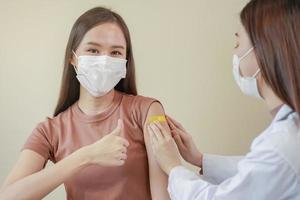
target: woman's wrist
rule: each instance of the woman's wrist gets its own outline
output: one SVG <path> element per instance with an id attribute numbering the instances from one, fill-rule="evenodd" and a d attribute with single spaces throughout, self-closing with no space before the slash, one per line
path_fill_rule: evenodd
<path id="1" fill-rule="evenodd" d="M 92 160 L 89 155 L 90 155 L 89 152 L 89 146 L 84 146 L 86 147 L 83 147 L 74 152 L 74 154 L 78 160 L 78 165 L 79 167 L 83 167 L 92 163 Z"/>

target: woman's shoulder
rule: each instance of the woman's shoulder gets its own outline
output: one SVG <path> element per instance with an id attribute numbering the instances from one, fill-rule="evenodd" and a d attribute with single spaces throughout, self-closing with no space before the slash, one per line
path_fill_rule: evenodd
<path id="1" fill-rule="evenodd" d="M 142 95 L 135 95 L 123 93 L 121 92 L 122 95 L 125 100 L 130 101 L 134 103 L 140 103 L 155 102 L 155 101 L 159 102 L 158 100 L 152 97 L 150 97 Z"/>
<path id="2" fill-rule="evenodd" d="M 39 122 L 36 127 L 38 129 L 40 129 L 44 131 L 48 131 L 50 129 L 54 129 L 59 127 L 69 119 L 72 118 L 72 111 L 74 104 L 70 106 L 64 111 L 55 116 L 46 116 L 45 119 Z"/>
<path id="3" fill-rule="evenodd" d="M 142 95 L 134 95 L 123 93 L 121 93 L 123 97 L 123 104 L 124 102 L 127 106 L 128 105 L 130 104 L 132 108 L 143 110 L 143 108 L 149 108 L 154 102 L 160 103 L 160 101 L 159 100 L 155 98 Z"/>
<path id="4" fill-rule="evenodd" d="M 43 120 L 37 123 L 31 134 L 26 141 L 22 149 L 29 149 L 34 151 L 38 153 L 44 157 L 45 159 L 49 159 L 53 161 L 53 162 L 57 162 L 55 158 L 54 153 L 57 149 L 58 145 L 59 135 L 63 133 L 61 130 L 65 127 L 63 123 L 67 120 L 70 119 L 71 109 L 71 105 L 66 111 L 62 112 L 56 116 L 52 117 L 47 117 Z"/>
<path id="5" fill-rule="evenodd" d="M 145 121 L 150 108 L 152 104 L 157 103 L 161 104 L 160 101 L 155 98 L 145 96 L 141 95 L 131 95 L 122 93 L 123 97 L 122 103 L 125 107 L 130 108 L 130 113 L 132 113 L 133 114 L 135 119 L 141 124 L 144 124 Z"/>

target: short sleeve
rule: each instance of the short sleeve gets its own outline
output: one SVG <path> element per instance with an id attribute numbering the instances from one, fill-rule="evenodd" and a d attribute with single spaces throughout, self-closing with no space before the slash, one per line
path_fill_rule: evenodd
<path id="1" fill-rule="evenodd" d="M 149 110 L 152 104 L 156 102 L 161 104 L 159 101 L 153 98 L 146 97 L 140 96 L 136 96 L 135 101 L 133 107 L 135 117 L 138 124 L 139 124 L 142 128 L 145 123 L 147 116 Z"/>
<path id="2" fill-rule="evenodd" d="M 51 143 L 52 140 L 47 133 L 46 129 L 43 123 L 41 123 L 36 126 L 36 127 L 32 132 L 23 146 L 21 150 L 22 151 L 26 149 L 32 150 L 33 151 L 39 154 L 45 158 L 45 160 L 49 160 L 54 161 L 53 151 L 53 147 Z"/>

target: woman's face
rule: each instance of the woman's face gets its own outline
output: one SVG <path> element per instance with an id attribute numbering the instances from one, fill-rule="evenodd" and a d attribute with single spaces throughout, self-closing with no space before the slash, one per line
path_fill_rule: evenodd
<path id="1" fill-rule="evenodd" d="M 253 46 L 247 33 L 244 27 L 245 26 L 241 26 L 240 30 L 235 34 L 236 38 L 236 44 L 234 50 L 234 54 L 235 54 L 240 58 L 247 53 L 247 51 L 253 47 Z M 246 77 L 250 77 L 254 75 L 257 71 L 259 68 L 255 54 L 255 48 L 254 46 L 254 50 L 243 59 L 240 63 L 240 72 L 242 76 Z"/>
<path id="2" fill-rule="evenodd" d="M 80 44 L 75 52 L 77 56 L 87 55 L 100 56 L 105 55 L 113 57 L 121 58 L 126 59 L 126 41 L 124 35 L 122 31 L 118 25 L 114 23 L 105 23 L 97 26 L 88 31 L 83 38 Z M 71 63 L 77 65 L 77 59 L 73 55 Z"/>

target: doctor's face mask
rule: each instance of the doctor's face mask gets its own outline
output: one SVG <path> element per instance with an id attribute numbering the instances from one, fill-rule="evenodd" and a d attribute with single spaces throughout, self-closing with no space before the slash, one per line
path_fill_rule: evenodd
<path id="1" fill-rule="evenodd" d="M 252 46 L 242 57 L 239 58 L 238 55 L 235 54 L 233 57 L 233 72 L 234 78 L 237 84 L 240 88 L 243 93 L 248 96 L 252 96 L 260 99 L 262 98 L 259 92 L 256 76 L 260 73 L 260 69 L 257 70 L 253 76 L 249 77 L 243 77 L 240 72 L 240 65 L 241 61 L 249 55 L 254 49 Z"/>
<path id="2" fill-rule="evenodd" d="M 237 84 L 241 90 L 245 95 L 255 97 L 260 99 L 262 98 L 259 92 L 258 83 L 257 77 L 260 72 L 260 68 L 257 62 L 256 56 L 254 53 L 254 49 L 253 44 L 247 32 L 244 27 L 245 26 L 240 26 L 240 30 L 235 33 L 236 39 L 236 45 L 234 49 L 234 52 L 232 64 L 233 75 L 235 80 Z"/>

